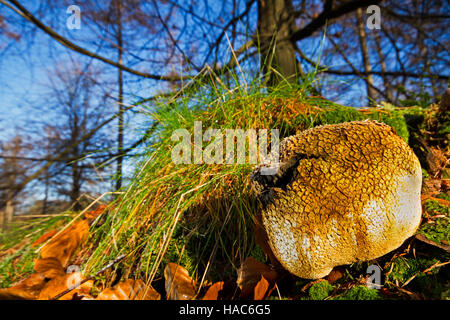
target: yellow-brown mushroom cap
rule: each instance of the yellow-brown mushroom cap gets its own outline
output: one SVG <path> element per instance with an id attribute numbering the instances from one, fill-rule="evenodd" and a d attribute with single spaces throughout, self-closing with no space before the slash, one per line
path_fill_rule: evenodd
<path id="1" fill-rule="evenodd" d="M 420 222 L 421 214 L 420 194 L 422 179 L 420 164 L 412 150 L 389 126 L 373 121 L 356 121 L 341 124 L 316 127 L 284 139 L 280 146 L 280 167 L 276 175 L 266 176 L 260 174 L 260 166 L 252 175 L 253 181 L 263 205 L 261 216 L 271 249 L 278 260 L 287 270 L 300 277 L 313 279 L 325 276 L 336 266 L 379 257 L 398 247 L 415 232 Z"/>

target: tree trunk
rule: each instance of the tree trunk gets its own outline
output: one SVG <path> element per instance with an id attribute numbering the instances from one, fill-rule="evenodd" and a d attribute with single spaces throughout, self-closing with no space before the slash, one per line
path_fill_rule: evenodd
<path id="1" fill-rule="evenodd" d="M 360 43 L 361 48 L 364 67 L 365 79 L 367 89 L 367 93 L 369 105 L 373 105 L 376 97 L 376 92 L 373 86 L 374 82 L 373 81 L 372 70 L 370 62 L 369 52 L 367 44 L 367 39 L 365 31 L 365 25 L 363 16 L 363 12 L 362 8 L 358 8 L 356 12 L 357 20 L 357 24 Z"/>
<path id="2" fill-rule="evenodd" d="M 275 86 L 281 82 L 286 81 L 289 83 L 297 82 L 299 73 L 294 44 L 290 41 L 290 36 L 295 29 L 295 21 L 294 21 L 292 0 L 258 0 L 258 32 L 262 59 L 261 63 L 261 67 L 264 73 L 265 82 L 269 86 Z"/>
<path id="3" fill-rule="evenodd" d="M 4 230 L 8 229 L 13 219 L 14 212 L 14 208 L 12 200 L 8 200 L 4 209 L 1 213 L 0 211 L 0 215 L 3 215 L 3 218 L 0 218 L 0 221 L 3 220 L 3 225 L 2 229 Z"/>
<path id="4" fill-rule="evenodd" d="M 5 217 L 6 216 L 5 211 L 3 208 L 1 211 L 0 209 L 0 231 L 4 231 L 6 229 L 5 220 L 6 220 Z"/>
<path id="5" fill-rule="evenodd" d="M 118 139 L 117 143 L 118 147 L 118 153 L 116 173 L 116 190 L 120 189 L 122 185 L 122 171 L 123 159 L 122 155 L 120 155 L 123 149 L 124 135 L 124 119 L 123 96 L 123 78 L 122 69 L 118 68 L 118 84 L 119 88 L 118 102 L 119 106 L 118 117 Z M 119 0 L 117 2 L 117 35 L 118 57 L 118 63 L 122 65 L 123 45 L 122 33 L 121 16 L 121 1 Z"/>
<path id="6" fill-rule="evenodd" d="M 7 225 L 11 223 L 13 218 L 14 212 L 14 208 L 12 200 L 8 200 L 10 201 L 7 201 L 5 210 L 6 216 L 6 221 Z"/>
<path id="7" fill-rule="evenodd" d="M 74 205 L 74 210 L 76 211 L 81 210 L 81 203 L 80 205 L 79 200 L 81 193 L 81 189 L 82 169 L 78 167 L 77 162 L 75 162 L 72 167 L 72 187 L 70 196 L 71 200 L 71 203 L 75 204 Z"/>
<path id="8" fill-rule="evenodd" d="M 375 31 L 375 38 L 376 48 L 380 61 L 381 71 L 381 75 L 383 79 L 383 81 L 386 93 L 386 98 L 390 103 L 394 103 L 394 102 L 391 91 L 391 87 L 389 81 L 389 80 L 385 74 L 387 69 L 386 66 L 384 54 L 383 54 L 381 46 L 381 41 L 379 31 Z"/>

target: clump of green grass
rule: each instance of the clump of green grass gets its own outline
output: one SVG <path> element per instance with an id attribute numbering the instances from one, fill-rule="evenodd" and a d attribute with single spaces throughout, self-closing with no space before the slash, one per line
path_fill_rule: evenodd
<path id="1" fill-rule="evenodd" d="M 85 272 L 93 273 L 122 253 L 127 255 L 120 267 L 123 277 L 138 276 L 151 281 L 161 276 L 166 262 L 181 263 L 196 279 L 222 280 L 236 275 L 236 270 L 249 255 L 261 255 L 261 250 L 256 246 L 253 233 L 253 224 L 258 211 L 258 204 L 251 188 L 249 176 L 255 164 L 174 164 L 171 158 L 171 152 L 177 142 L 170 140 L 174 131 L 182 128 L 189 131 L 193 140 L 194 121 L 201 121 L 204 133 L 208 128 L 221 129 L 279 129 L 280 139 L 318 125 L 373 118 L 373 115 L 361 113 L 357 109 L 336 104 L 319 97 L 311 96 L 306 82 L 296 87 L 282 87 L 268 90 L 257 83 L 229 88 L 222 82 L 211 82 L 181 94 L 175 99 L 160 100 L 158 104 L 150 106 L 147 114 L 152 124 L 157 123 L 153 132 L 150 146 L 128 187 L 116 201 L 113 210 L 103 225 L 97 228 L 90 241 L 93 251 L 84 264 Z M 203 142 L 204 149 L 210 142 Z"/>

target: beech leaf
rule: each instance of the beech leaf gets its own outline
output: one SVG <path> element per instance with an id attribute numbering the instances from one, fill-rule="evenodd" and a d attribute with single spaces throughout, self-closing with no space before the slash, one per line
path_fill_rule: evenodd
<path id="1" fill-rule="evenodd" d="M 183 267 L 177 264 L 173 263 L 168 263 L 164 271 L 165 283 L 165 287 L 167 298 L 167 300 L 189 300 L 193 299 L 196 295 L 195 287 L 194 282 L 189 275 L 187 270 Z"/>
<path id="2" fill-rule="evenodd" d="M 89 226 L 87 220 L 83 220 L 76 223 L 69 227 L 61 233 L 50 240 L 41 250 L 41 258 L 55 258 L 59 260 L 63 268 L 67 267 L 72 256 L 82 242 L 84 241 L 88 234 L 89 230 Z"/>
<path id="3" fill-rule="evenodd" d="M 0 289 L 0 300 L 33 300 L 38 298 L 39 293 L 46 283 L 44 274 L 39 273 L 35 273 L 30 276 L 22 280 L 17 283 L 12 285 L 10 288 Z"/>
<path id="4" fill-rule="evenodd" d="M 57 277 L 55 276 L 60 276 L 65 274 L 64 268 L 62 266 L 59 260 L 55 258 L 51 257 L 50 258 L 38 259 L 36 259 L 34 265 L 34 269 L 37 273 L 41 273 L 44 274 L 45 278 L 50 279 Z"/>
<path id="5" fill-rule="evenodd" d="M 39 294 L 38 300 L 48 300 L 69 289 L 81 282 L 84 279 L 80 272 L 74 272 L 63 275 L 58 276 L 47 282 Z M 89 280 L 80 285 L 76 288 L 67 293 L 57 300 L 73 300 L 75 295 L 89 294 L 90 291 L 93 285 L 93 280 Z"/>
<path id="6" fill-rule="evenodd" d="M 269 283 L 265 278 L 264 276 L 261 276 L 261 279 L 257 284 L 254 289 L 254 300 L 262 300 L 266 297 L 266 293 L 268 293 L 269 288 L 270 284 Z"/>
<path id="7" fill-rule="evenodd" d="M 141 280 L 129 279 L 123 282 L 122 282 L 111 288 L 108 288 L 104 290 L 98 295 L 97 300 L 160 300 L 161 298 L 160 294 L 150 286 L 145 285 L 145 283 Z"/>
<path id="8" fill-rule="evenodd" d="M 32 244 L 32 247 L 34 247 L 42 243 L 43 243 L 52 237 L 57 233 L 57 230 L 55 229 L 52 230 L 44 234 L 39 238 Z"/>
<path id="9" fill-rule="evenodd" d="M 207 291 L 202 300 L 218 300 L 220 291 L 224 290 L 223 289 L 224 283 L 223 281 L 219 282 L 218 282 L 209 287 Z"/>
<path id="10" fill-rule="evenodd" d="M 237 284 L 241 290 L 241 294 L 240 297 L 244 299 L 251 297 L 252 294 L 254 294 L 254 289 L 260 281 L 262 276 L 268 281 L 271 285 L 274 284 L 278 276 L 277 272 L 270 269 L 270 267 L 252 257 L 246 259 L 238 270 L 238 275 Z"/>

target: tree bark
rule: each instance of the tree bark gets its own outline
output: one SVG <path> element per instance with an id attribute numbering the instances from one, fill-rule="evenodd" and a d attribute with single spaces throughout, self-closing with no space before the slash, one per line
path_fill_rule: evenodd
<path id="1" fill-rule="evenodd" d="M 5 230 L 5 221 L 6 219 L 5 220 L 6 213 L 5 215 L 5 210 L 1 209 L 3 210 L 0 210 L 0 230 L 3 231 Z"/>
<path id="2" fill-rule="evenodd" d="M 118 81 L 119 91 L 118 102 L 119 106 L 118 117 L 118 139 L 117 143 L 118 148 L 117 152 L 119 155 L 122 153 L 124 140 L 124 118 L 123 95 L 123 76 L 122 69 L 118 68 Z M 118 57 L 118 64 L 122 65 L 123 53 L 122 25 L 121 22 L 121 1 L 119 0 L 117 2 L 117 29 L 118 27 L 117 35 Z M 117 160 L 116 177 L 116 190 L 120 189 L 122 185 L 122 176 L 123 156 L 118 156 Z"/>
<path id="3" fill-rule="evenodd" d="M 78 201 L 81 193 L 81 174 L 82 169 L 78 167 L 78 163 L 76 162 L 72 164 L 72 186 L 70 194 L 71 203 L 75 204 L 74 205 L 74 210 L 81 210 L 81 205 Z"/>
<path id="4" fill-rule="evenodd" d="M 8 229 L 12 221 L 14 213 L 14 206 L 12 200 L 8 200 L 6 204 L 5 211 L 5 215 L 4 228 L 7 229 Z"/>
<path id="5" fill-rule="evenodd" d="M 365 27 L 362 8 L 358 8 L 356 11 L 358 32 L 362 55 L 364 68 L 365 79 L 367 90 L 368 101 L 369 105 L 373 105 L 376 97 L 376 92 L 373 87 L 374 81 L 373 83 L 372 68 L 370 62 L 369 52 L 367 44 L 367 37 L 365 31 Z"/>
<path id="6" fill-rule="evenodd" d="M 386 98 L 390 103 L 394 103 L 394 100 L 391 91 L 391 87 L 389 81 L 389 80 L 386 75 L 386 71 L 387 71 L 384 54 L 383 54 L 381 46 L 381 41 L 379 31 L 375 31 L 375 37 L 376 49 L 380 60 L 381 72 L 381 76 L 383 80 L 384 85 L 386 94 Z"/>
<path id="7" fill-rule="evenodd" d="M 261 67 L 264 73 L 265 81 L 269 86 L 275 86 L 281 82 L 286 81 L 289 83 L 293 83 L 297 81 L 299 72 L 296 57 L 294 43 L 290 40 L 291 36 L 295 29 L 294 12 L 291 0 L 258 0 L 258 31 L 262 61 L 261 62 Z"/>

